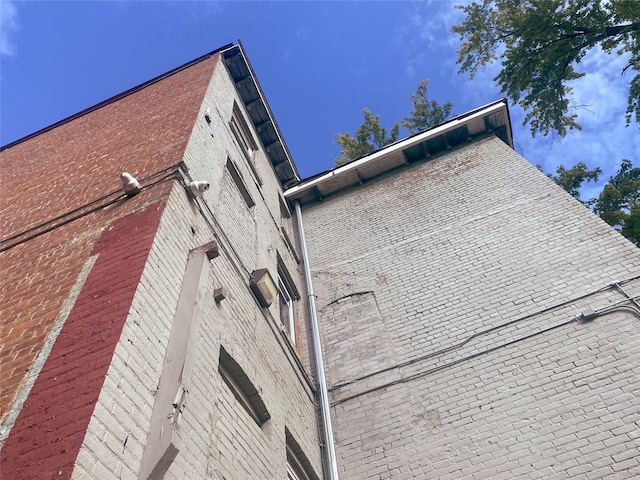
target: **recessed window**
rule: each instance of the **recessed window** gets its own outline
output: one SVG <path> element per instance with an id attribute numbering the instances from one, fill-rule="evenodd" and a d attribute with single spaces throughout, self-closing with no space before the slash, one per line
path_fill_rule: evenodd
<path id="1" fill-rule="evenodd" d="M 280 192 L 278 192 L 281 217 L 286 219 L 290 219 L 291 217 L 291 212 L 286 201 L 283 196 Z"/>
<path id="2" fill-rule="evenodd" d="M 253 207 L 255 204 L 255 202 L 250 194 L 248 189 L 240 172 L 232 160 L 228 157 L 226 165 L 231 177 L 236 185 L 242 197 L 249 208 Z"/>
<path id="3" fill-rule="evenodd" d="M 303 474 L 305 473 L 296 467 L 298 465 L 291 460 L 288 454 L 287 465 L 287 480 L 306 480 L 309 478 Z"/>
<path id="4" fill-rule="evenodd" d="M 318 480 L 318 477 L 315 473 L 308 459 L 299 444 L 295 440 L 287 428 L 285 428 L 286 440 L 287 464 L 287 480 Z"/>
<path id="5" fill-rule="evenodd" d="M 258 151 L 257 145 L 240 109 L 236 102 L 234 102 L 232 117 L 230 121 L 230 127 L 237 141 L 240 148 L 247 159 L 248 160 L 253 163 L 257 149 Z"/>
<path id="6" fill-rule="evenodd" d="M 281 229 L 285 243 L 290 252 L 293 256 L 295 260 L 298 264 L 300 263 L 300 259 L 296 251 L 296 249 L 289 235 L 285 226 L 282 226 Z"/>
<path id="7" fill-rule="evenodd" d="M 233 359 L 223 347 L 220 347 L 219 372 L 226 385 L 231 391 L 236 399 L 259 426 L 270 419 L 270 415 L 256 388 L 237 362 Z"/>
<path id="8" fill-rule="evenodd" d="M 256 180 L 258 185 L 262 185 L 263 183 L 256 167 L 256 155 L 258 150 L 258 146 L 241 110 L 237 103 L 234 101 L 233 111 L 231 119 L 229 123 L 230 128 L 236 140 L 238 146 L 246 160 Z"/>
<path id="9" fill-rule="evenodd" d="M 278 291 L 280 310 L 280 321 L 289 338 L 295 346 L 296 342 L 295 319 L 294 314 L 293 301 L 287 288 L 281 278 L 279 276 L 278 287 Z"/>
<path id="10" fill-rule="evenodd" d="M 282 327 L 293 344 L 295 345 L 297 341 L 295 315 L 295 301 L 300 300 L 300 295 L 291 275 L 287 269 L 283 260 L 279 253 L 277 254 L 278 272 L 278 287 L 279 309 L 279 316 Z"/>

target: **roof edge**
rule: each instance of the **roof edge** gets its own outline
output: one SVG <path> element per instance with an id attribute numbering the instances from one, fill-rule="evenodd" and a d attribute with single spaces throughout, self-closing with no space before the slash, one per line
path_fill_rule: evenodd
<path id="1" fill-rule="evenodd" d="M 233 47 L 234 43 L 230 43 L 223 46 L 153 78 L 107 99 L 56 122 L 0 147 L 0 152 L 44 133 L 101 108 L 139 91 L 149 86 L 207 59 L 216 54 Z"/>
<path id="2" fill-rule="evenodd" d="M 284 189 L 293 184 L 300 183 L 300 176 L 295 164 L 257 77 L 240 40 L 238 40 L 238 44 L 231 47 L 222 52 L 223 59 L 238 94 L 254 127 L 259 140 L 269 160 L 278 180 Z"/>
<path id="3" fill-rule="evenodd" d="M 450 136 L 455 130 L 466 129 L 465 142 L 472 142 L 489 134 L 493 134 L 496 126 L 501 127 L 503 134 L 501 138 L 509 147 L 513 149 L 513 142 L 510 118 L 507 99 L 503 98 L 452 118 L 438 125 L 395 142 L 371 153 L 343 165 L 338 166 L 308 178 L 284 192 L 284 196 L 290 201 L 300 200 L 304 203 L 312 201 L 312 197 L 321 201 L 324 196 L 332 195 L 343 189 L 368 180 L 403 164 L 408 165 L 415 161 L 408 158 L 406 152 L 410 149 L 438 138 Z M 470 135 L 466 127 L 474 122 L 484 124 L 480 129 L 476 128 L 475 134 Z M 497 114 L 501 117 L 498 125 L 490 125 L 487 118 Z M 371 177 L 365 179 L 362 174 L 367 169 L 371 170 Z M 445 140 L 446 152 L 453 147 Z M 434 158 L 430 152 L 425 158 Z"/>
<path id="4" fill-rule="evenodd" d="M 277 135 L 279 138 L 288 160 L 291 165 L 297 181 L 301 180 L 298 170 L 278 125 L 261 86 L 256 75 L 252 65 L 247 55 L 242 42 L 238 38 L 238 45 L 250 71 L 257 88 L 263 100 L 266 109 L 269 115 L 273 120 L 273 125 Z"/>

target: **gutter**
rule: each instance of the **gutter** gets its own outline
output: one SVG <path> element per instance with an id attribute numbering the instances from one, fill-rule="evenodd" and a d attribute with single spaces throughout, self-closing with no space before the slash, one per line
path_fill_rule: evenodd
<path id="1" fill-rule="evenodd" d="M 351 174 L 360 168 L 369 164 L 375 164 L 395 162 L 390 156 L 395 152 L 400 152 L 435 137 L 445 134 L 473 121 L 488 117 L 501 111 L 504 112 L 508 135 L 508 145 L 513 148 L 510 125 L 509 114 L 506 100 L 502 99 L 483 106 L 465 114 L 453 118 L 435 127 L 396 142 L 365 156 L 301 182 L 285 191 L 284 195 L 287 200 L 292 201 L 299 199 L 302 194 L 328 181 Z"/>

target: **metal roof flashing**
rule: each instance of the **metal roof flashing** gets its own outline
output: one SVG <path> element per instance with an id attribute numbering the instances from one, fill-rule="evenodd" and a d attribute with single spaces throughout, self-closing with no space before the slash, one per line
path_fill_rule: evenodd
<path id="1" fill-rule="evenodd" d="M 415 163 L 429 160 L 452 150 L 469 144 L 492 135 L 496 136 L 513 148 L 511 128 L 507 100 L 501 99 L 454 118 L 442 124 L 394 143 L 368 155 L 308 179 L 285 191 L 284 196 L 289 201 L 299 200 L 302 204 L 314 203 L 348 188 L 357 187 L 372 179 L 397 168 L 408 167 Z"/>

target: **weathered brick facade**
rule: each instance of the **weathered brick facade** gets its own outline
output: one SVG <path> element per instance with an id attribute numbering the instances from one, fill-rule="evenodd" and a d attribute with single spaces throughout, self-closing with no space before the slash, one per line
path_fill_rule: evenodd
<path id="1" fill-rule="evenodd" d="M 19 417 L 3 447 L 3 463 L 2 474 L 10 478 L 37 478 L 63 476 L 69 478 L 108 370 L 144 266 L 162 211 L 161 205 L 157 204 L 114 221 L 95 244 L 90 259 L 96 259 L 86 280 L 22 407 Z"/>
<path id="2" fill-rule="evenodd" d="M 0 477 L 5 478 L 109 479 L 334 479 L 321 424 L 322 384 L 317 380 L 308 297 L 317 305 L 340 479 L 427 478 L 631 478 L 640 476 L 639 338 L 640 252 L 511 150 L 507 106 L 497 101 L 350 164 L 301 182 L 241 47 L 227 46 L 3 149 L 0 256 L 2 303 L 0 362 Z M 281 293 L 270 305 L 250 286 L 253 273 L 267 271 Z M 301 205 L 314 289 L 304 282 L 304 257 L 294 208 Z M 125 170 L 141 180 L 142 192 L 128 198 L 117 178 Z M 202 197 L 195 198 L 188 184 L 198 179 L 211 185 Z"/>
<path id="3" fill-rule="evenodd" d="M 197 63 L 192 67 L 84 114 L 4 150 L 1 155 L 3 177 L 0 222 L 3 240 L 16 235 L 16 239 L 3 242 L 2 248 L 14 247 L 2 252 L 1 268 L 3 321 L 0 333 L 4 343 L 0 353 L 2 392 L 0 396 L 1 419 L 4 424 L 7 409 L 17 394 L 72 288 L 85 261 L 102 231 L 116 219 L 148 204 L 165 198 L 169 190 L 162 184 L 149 189 L 147 196 L 122 199 L 118 176 L 124 170 L 141 179 L 180 162 L 215 59 Z M 100 207 L 110 202 L 116 203 L 88 214 L 94 207 Z M 77 210 L 77 214 L 64 215 Z"/>
<path id="4" fill-rule="evenodd" d="M 495 137 L 490 137 L 345 191 L 304 208 L 303 217 L 321 326 L 340 471 L 343 478 L 373 479 L 402 478 L 636 478 L 640 473 L 640 376 L 640 312 L 627 297 L 640 295 L 640 251 Z M 592 320 L 580 319 L 581 312 L 591 309 L 597 313 Z"/>
<path id="5" fill-rule="evenodd" d="M 281 328 L 278 299 L 267 309 L 261 307 L 249 288 L 250 272 L 266 267 L 275 280 L 284 268 L 293 284 L 302 289 L 296 256 L 281 227 L 291 221 L 282 216 L 282 171 L 273 169 L 221 53 L 214 53 L 3 149 L 2 246 L 2 432 L 1 473 L 3 478 L 188 478 L 192 479 L 285 478 L 288 456 L 293 454 L 311 479 L 322 476 L 314 382 L 302 366 L 310 364 L 305 342 L 293 343 Z M 248 388 L 254 387 L 270 418 L 259 426 L 237 397 Z M 217 367 L 223 348 L 242 372 L 237 388 L 227 385 Z M 129 199 L 122 192 L 118 175 L 127 170 L 141 181 L 142 191 Z M 256 149 L 248 156 L 230 122 L 235 114 Z M 206 180 L 211 186 L 201 199 L 190 198 L 186 184 L 192 180 Z M 303 307 L 294 305 L 299 339 L 305 339 Z M 238 46 L 223 51 L 244 65 Z M 225 288 L 225 299 L 214 301 L 214 289 Z M 239 189 L 244 187 L 254 202 L 249 207 Z M 241 177 L 241 184 L 230 175 L 230 167 Z"/>

